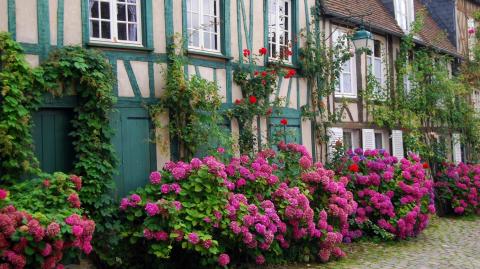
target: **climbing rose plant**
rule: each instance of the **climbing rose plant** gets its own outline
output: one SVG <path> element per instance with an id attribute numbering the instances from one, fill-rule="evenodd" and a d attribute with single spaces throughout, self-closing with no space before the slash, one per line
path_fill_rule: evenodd
<path id="1" fill-rule="evenodd" d="M 449 207 L 455 214 L 460 215 L 480 214 L 480 199 L 479 195 L 480 189 L 480 165 L 470 165 L 461 163 L 457 165 L 453 164 L 446 164 L 437 174 L 435 185 L 438 200 L 443 204 Z"/>
<path id="2" fill-rule="evenodd" d="M 364 234 L 379 237 L 383 239 L 389 239 L 398 238 L 403 239 L 418 235 L 428 224 L 430 215 L 435 213 L 433 186 L 433 181 L 428 175 L 419 157 L 411 153 L 408 158 L 400 160 L 383 150 L 363 150 L 359 148 L 354 151 L 350 150 L 336 165 L 336 170 L 339 174 L 347 177 L 349 181 L 348 188 L 355 196 L 355 200 L 359 203 L 352 221 L 354 227 L 360 229 Z M 344 239 L 348 241 L 360 235 L 358 231 L 353 231 L 350 237 Z"/>

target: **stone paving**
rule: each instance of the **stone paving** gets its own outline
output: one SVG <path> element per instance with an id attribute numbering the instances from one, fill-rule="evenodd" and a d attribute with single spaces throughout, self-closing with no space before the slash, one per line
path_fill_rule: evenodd
<path id="1" fill-rule="evenodd" d="M 348 256 L 344 259 L 326 264 L 311 264 L 284 266 L 275 266 L 276 269 L 374 269 L 447 269 L 480 269 L 480 218 L 434 218 L 431 222 L 430 226 L 418 237 L 407 241 L 382 243 L 360 242 L 349 245 L 344 248 Z"/>

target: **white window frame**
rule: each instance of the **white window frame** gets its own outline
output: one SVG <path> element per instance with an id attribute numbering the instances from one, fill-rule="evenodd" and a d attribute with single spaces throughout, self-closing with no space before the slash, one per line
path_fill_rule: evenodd
<path id="1" fill-rule="evenodd" d="M 204 1 L 211 1 L 209 0 L 187 0 L 187 31 L 189 34 L 189 42 L 188 46 L 189 50 L 194 50 L 211 52 L 216 53 L 221 53 L 221 20 L 220 0 L 215 0 L 216 14 L 204 14 L 204 8 L 203 10 Z M 217 49 L 205 48 L 205 33 L 216 36 L 216 40 L 213 39 L 218 45 Z M 198 14 L 200 22 L 200 28 L 188 28 L 188 21 L 191 20 L 191 14 Z M 191 34 L 195 31 L 199 31 L 199 46 L 195 46 L 190 43 Z M 211 19 L 215 20 L 219 23 L 213 26 L 214 28 L 214 32 L 208 31 L 207 27 L 211 26 L 211 22 L 204 22 L 205 16 L 211 17 Z M 199 10 L 195 11 L 191 10 L 191 1 L 198 1 L 198 6 Z"/>
<path id="2" fill-rule="evenodd" d="M 382 149 L 387 150 L 386 147 L 384 139 L 384 135 L 382 131 L 375 131 L 374 134 L 374 140 L 375 148 L 378 149 Z M 380 135 L 381 139 L 381 146 L 380 148 L 376 147 L 378 146 L 377 143 L 377 135 Z"/>
<path id="3" fill-rule="evenodd" d="M 292 59 L 291 55 L 288 55 L 288 58 L 283 57 L 282 60 L 280 57 L 281 47 L 286 47 L 287 50 L 292 50 L 291 45 L 293 25 L 293 19 L 292 0 L 269 0 L 267 9 L 268 17 L 268 56 L 270 61 L 283 60 L 291 63 Z M 273 37 L 273 33 L 277 37 L 279 37 L 283 33 L 287 32 L 288 45 L 282 44 L 278 38 L 274 42 L 272 41 Z M 286 2 L 288 6 L 288 15 L 282 14 L 281 16 L 280 7 L 285 5 Z M 288 19 L 288 30 L 285 30 L 285 26 L 282 27 L 280 22 L 282 17 Z M 275 14 L 270 13 L 272 4 L 276 4 Z M 274 22 L 270 21 L 271 17 L 275 18 Z M 275 50 L 273 50 L 273 45 L 275 45 Z"/>
<path id="4" fill-rule="evenodd" d="M 117 19 L 117 5 L 120 4 L 131 5 L 134 3 L 129 3 L 128 0 L 124 2 L 120 2 L 117 0 L 92 0 L 98 2 L 99 18 L 91 18 L 90 0 L 88 9 L 89 29 L 89 40 L 94 43 L 119 44 L 123 44 L 137 46 L 143 46 L 142 37 L 142 23 L 141 0 L 135 0 L 136 10 L 137 37 L 137 41 L 121 40 L 118 39 L 118 25 L 119 21 Z M 101 21 L 110 21 L 110 39 L 105 38 L 101 38 Z M 108 2 L 110 9 L 110 19 L 102 19 L 100 6 L 101 2 Z M 99 37 L 92 37 L 92 20 L 99 21 Z M 126 21 L 127 27 L 127 39 L 128 37 L 128 24 Z M 128 12 L 126 16 L 127 21 L 128 19 Z M 121 24 L 125 21 L 120 21 Z"/>
<path id="5" fill-rule="evenodd" d="M 414 5 L 413 0 L 394 0 L 395 17 L 401 29 L 408 33 L 411 29 L 410 30 L 412 22 L 413 23 L 415 15 L 414 14 Z"/>
<path id="6" fill-rule="evenodd" d="M 335 97 L 340 97 L 357 98 L 357 87 L 356 64 L 356 60 L 355 56 L 353 56 L 343 64 L 350 66 L 350 72 L 346 72 L 342 65 L 342 71 L 341 71 L 338 83 L 336 83 Z M 332 46 L 335 46 L 336 41 L 342 36 L 346 35 L 346 30 L 338 28 L 333 30 L 332 37 Z M 344 81 L 344 75 L 350 75 L 351 92 L 347 92 L 345 88 Z M 351 47 L 351 45 L 349 42 L 348 46 Z"/>
<path id="7" fill-rule="evenodd" d="M 367 68 L 371 68 L 372 73 L 376 79 L 378 83 L 380 88 L 374 89 L 378 93 L 383 92 L 386 82 L 386 69 L 385 71 L 386 66 L 384 61 L 385 57 L 384 49 L 385 47 L 383 41 L 378 39 L 374 40 L 377 41 L 380 46 L 380 57 L 375 57 L 374 52 L 375 54 L 375 48 L 373 48 L 373 50 L 371 54 L 367 56 Z M 377 60 L 378 61 L 380 62 L 380 81 L 379 79 L 375 73 Z"/>

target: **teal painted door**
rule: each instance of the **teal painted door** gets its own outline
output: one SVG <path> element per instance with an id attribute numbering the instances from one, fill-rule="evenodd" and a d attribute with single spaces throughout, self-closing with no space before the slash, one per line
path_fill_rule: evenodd
<path id="1" fill-rule="evenodd" d="M 118 198 L 124 197 L 129 192 L 139 187 L 143 186 L 147 183 L 150 172 L 156 169 L 155 161 L 155 148 L 152 142 L 152 125 L 147 111 L 142 108 L 117 108 L 117 112 L 113 114 L 112 119 L 113 128 L 115 133 L 113 141 L 119 162 L 118 169 L 118 173 L 115 177 L 116 181 L 116 187 L 115 196 Z"/>
<path id="2" fill-rule="evenodd" d="M 279 112 L 270 118 L 269 135 L 271 140 L 284 141 L 287 143 L 293 143 L 300 144 L 302 143 L 301 122 L 301 117 L 299 112 L 295 110 L 291 109 L 284 109 Z M 281 124 L 281 120 L 285 118 L 288 122 L 285 127 Z"/>
<path id="3" fill-rule="evenodd" d="M 74 152 L 72 144 L 72 140 L 69 134 L 72 130 L 71 120 L 73 113 L 72 109 L 64 108 L 44 108 L 46 109 L 41 109 L 33 115 L 34 126 L 32 131 L 36 156 L 39 161 L 41 169 L 45 172 L 52 173 L 56 171 L 69 172 L 73 169 Z"/>

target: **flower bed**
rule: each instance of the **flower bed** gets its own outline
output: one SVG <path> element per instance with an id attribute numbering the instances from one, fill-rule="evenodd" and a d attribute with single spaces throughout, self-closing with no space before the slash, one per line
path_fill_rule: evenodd
<path id="1" fill-rule="evenodd" d="M 453 213 L 459 215 L 480 214 L 480 198 L 478 194 L 480 190 L 480 165 L 470 165 L 461 163 L 457 165 L 453 164 L 447 164 L 437 174 L 435 186 L 437 193 L 437 198 L 441 204 L 448 206 L 453 210 Z"/>
<path id="2" fill-rule="evenodd" d="M 409 154 L 409 157 L 399 161 L 394 157 L 382 150 L 367 150 L 357 149 L 346 154 L 337 165 L 336 169 L 339 174 L 347 177 L 349 181 L 348 188 L 354 195 L 359 207 L 352 222 L 365 234 L 386 239 L 398 238 L 402 239 L 418 235 L 428 224 L 430 214 L 435 213 L 433 189 L 433 181 L 429 178 L 419 157 L 414 154 Z M 359 236 L 358 230 L 351 237 Z"/>
<path id="3" fill-rule="evenodd" d="M 0 189 L 0 249 L 2 253 L 0 260 L 0 268 L 63 268 L 62 263 L 79 258 L 81 252 L 88 254 L 93 249 L 90 243 L 95 227 L 95 222 L 83 217 L 83 211 L 80 207 L 77 191 L 81 190 L 81 178 L 74 176 L 69 176 L 57 173 L 47 179 L 30 181 L 18 184 L 11 188 L 11 192 Z"/>
<path id="4" fill-rule="evenodd" d="M 210 268 L 217 266 L 221 267 L 253 260 L 258 264 L 275 263 L 286 261 L 307 261 L 317 259 L 326 261 L 333 257 L 341 257 L 345 255 L 339 247 L 344 235 L 349 234 L 348 216 L 356 211 L 357 206 L 352 194 L 346 190 L 347 178 L 336 180 L 332 171 L 324 169 L 321 164 L 312 164 L 312 159 L 303 146 L 292 144 L 280 144 L 278 154 L 271 150 L 261 152 L 252 158 L 245 156 L 234 158 L 225 164 L 213 157 L 194 159 L 189 163 L 168 163 L 162 172 L 153 172 L 150 177 L 150 184 L 122 200 L 121 208 L 124 225 L 123 237 L 131 249 L 144 250 L 150 254 L 146 257 L 130 257 L 125 260 L 136 261 L 129 268 L 140 267 L 142 262 L 163 262 L 174 259 L 178 264 L 189 260 Z"/>

